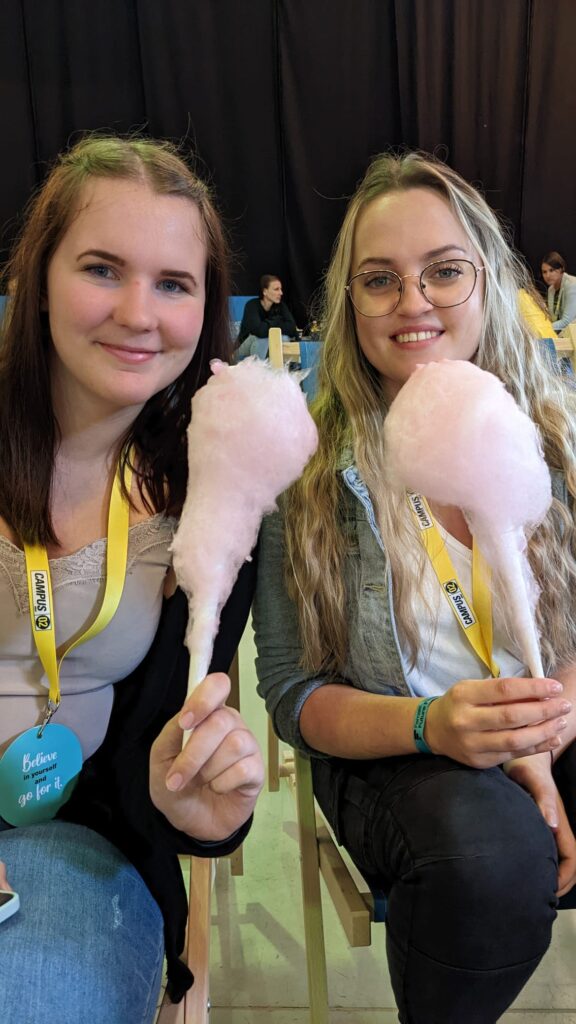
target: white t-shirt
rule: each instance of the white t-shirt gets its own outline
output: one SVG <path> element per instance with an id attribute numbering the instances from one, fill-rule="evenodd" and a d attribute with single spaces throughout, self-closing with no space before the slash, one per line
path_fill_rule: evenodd
<path id="1" fill-rule="evenodd" d="M 413 608 L 416 619 L 420 624 L 421 641 L 416 666 L 411 670 L 409 652 L 406 646 L 402 646 L 402 661 L 408 685 L 415 696 L 441 696 L 458 680 L 489 678 L 491 673 L 474 651 L 458 623 L 444 595 L 429 559 L 427 557 L 423 583 L 424 592 L 429 605 L 438 614 L 436 631 L 430 622 L 430 614 L 419 594 L 415 595 Z M 502 677 L 525 676 L 527 672 L 517 645 L 507 630 L 503 610 L 497 600 L 493 598 L 493 655 Z M 461 586 L 468 597 L 472 597 L 472 551 L 436 524 L 445 542 Z"/>

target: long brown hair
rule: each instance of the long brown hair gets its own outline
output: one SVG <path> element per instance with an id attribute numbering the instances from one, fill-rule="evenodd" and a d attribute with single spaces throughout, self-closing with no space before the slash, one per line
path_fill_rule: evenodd
<path id="1" fill-rule="evenodd" d="M 190 364 L 175 382 L 148 400 L 119 446 L 118 456 L 124 470 L 131 448 L 135 450 L 141 496 L 149 510 L 178 514 L 183 506 L 187 480 L 185 432 L 190 418 L 192 395 L 208 378 L 211 358 L 230 359 L 228 248 L 223 229 L 207 186 L 193 173 L 170 143 L 138 138 L 90 136 L 60 156 L 39 192 L 32 198 L 27 209 L 24 226 L 4 274 L 9 295 L 0 352 L 0 513 L 23 541 L 56 542 L 49 509 L 54 455 L 60 436 L 52 407 L 49 366 L 51 344 L 47 316 L 42 310 L 46 294 L 47 267 L 52 256 L 79 209 L 82 192 L 88 180 L 95 178 L 125 179 L 144 183 L 158 194 L 184 197 L 199 210 L 207 253 L 204 321 L 198 345 Z"/>

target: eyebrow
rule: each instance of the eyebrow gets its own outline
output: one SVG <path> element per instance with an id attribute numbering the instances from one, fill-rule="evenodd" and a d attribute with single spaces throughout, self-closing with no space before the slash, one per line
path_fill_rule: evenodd
<path id="1" fill-rule="evenodd" d="M 126 261 L 114 254 L 104 250 L 95 249 L 91 249 L 81 252 L 77 257 L 77 262 L 87 256 L 91 256 L 104 259 L 119 266 L 126 266 Z"/>
<path id="2" fill-rule="evenodd" d="M 457 245 L 450 244 L 445 246 L 434 249 L 422 254 L 422 260 L 433 260 L 455 251 L 467 255 L 467 250 L 462 247 Z M 359 265 L 359 269 L 368 264 L 374 264 L 379 266 L 395 264 L 395 259 L 383 256 L 377 257 L 370 256 L 364 259 Z"/>
<path id="3" fill-rule="evenodd" d="M 77 262 L 88 256 L 103 259 L 117 266 L 122 267 L 126 266 L 126 261 L 117 255 L 104 250 L 94 249 L 84 251 L 77 256 Z M 186 271 L 171 269 L 162 269 L 159 276 L 176 278 L 177 279 L 188 280 L 195 285 L 197 284 L 195 277 L 190 273 Z"/>

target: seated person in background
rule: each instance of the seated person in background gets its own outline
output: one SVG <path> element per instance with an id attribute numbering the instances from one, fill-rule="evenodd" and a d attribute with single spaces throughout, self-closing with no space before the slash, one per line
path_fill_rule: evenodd
<path id="1" fill-rule="evenodd" d="M 533 337 L 541 339 L 557 338 L 546 304 L 534 285 L 528 280 L 526 286 L 518 290 L 518 305 L 521 316 Z"/>
<path id="2" fill-rule="evenodd" d="M 562 256 L 556 252 L 549 252 L 542 261 L 541 268 L 542 276 L 548 287 L 547 303 L 554 330 L 560 332 L 576 319 L 576 277 L 566 274 L 566 265 Z"/>
<path id="3" fill-rule="evenodd" d="M 248 301 L 245 307 L 238 338 L 237 359 L 240 360 L 249 355 L 256 355 L 264 360 L 268 354 L 268 333 L 271 328 L 280 328 L 283 336 L 286 340 L 296 337 L 297 328 L 293 317 L 287 306 L 282 300 L 282 283 L 276 275 L 263 275 L 260 280 L 260 296 Z"/>
<path id="4" fill-rule="evenodd" d="M 152 1024 L 166 955 L 169 994 L 179 999 L 193 980 L 181 958 L 186 922 L 186 895 L 177 853 L 214 857 L 226 855 L 244 839 L 264 772 L 256 743 L 236 710 L 224 707 L 230 683 L 223 671 L 209 673 L 185 704 L 189 660 L 184 645 L 188 603 L 174 581 L 170 545 L 184 501 L 188 476 L 186 434 L 194 391 L 208 380 L 210 359 L 228 360 L 228 257 L 221 226 L 207 191 L 168 143 L 101 137 L 80 142 L 60 159 L 33 202 L 6 276 L 15 282 L 0 349 L 0 756 L 0 888 L 14 887 L 23 910 L 0 925 L 0 1020 Z M 224 611 L 211 667 L 227 670 L 243 630 L 251 599 L 250 582 L 244 571 Z M 51 700 L 57 706 L 62 702 L 41 741 L 37 734 Z M 51 576 L 54 590 L 50 621 L 40 603 Z M 26 769 L 54 761 L 53 746 L 59 759 L 51 776 Z M 40 794 L 59 798 L 36 812 Z M 182 736 L 192 717 L 195 725 L 183 751 Z M 38 616 L 31 622 L 28 585 L 34 579 L 30 600 Z M 105 564 L 108 534 L 112 562 Z"/>

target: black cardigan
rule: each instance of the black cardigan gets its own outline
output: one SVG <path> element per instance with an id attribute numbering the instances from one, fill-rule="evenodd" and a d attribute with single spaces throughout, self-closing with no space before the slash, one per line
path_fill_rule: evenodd
<path id="1" fill-rule="evenodd" d="M 103 744 L 85 763 L 71 798 L 58 814 L 60 818 L 83 825 L 103 835 L 125 854 L 141 875 L 163 913 L 168 977 L 168 992 L 174 1002 L 178 1002 L 193 982 L 192 974 L 179 958 L 184 946 L 187 911 L 186 894 L 177 853 L 188 853 L 202 857 L 220 857 L 232 852 L 243 840 L 251 827 L 251 819 L 227 840 L 216 843 L 204 843 L 176 830 L 153 805 L 149 793 L 149 756 L 151 745 L 167 721 L 180 710 L 186 696 L 189 655 L 183 643 L 188 614 L 187 600 L 179 589 L 172 598 L 165 600 L 155 640 L 144 661 L 130 676 L 115 685 L 115 699 L 108 729 Z M 211 671 L 227 671 L 239 643 L 248 615 L 254 587 L 254 562 L 245 563 L 222 614 L 211 666 Z"/>

